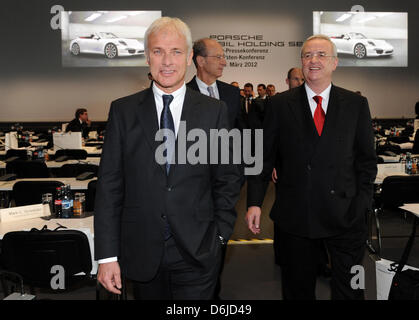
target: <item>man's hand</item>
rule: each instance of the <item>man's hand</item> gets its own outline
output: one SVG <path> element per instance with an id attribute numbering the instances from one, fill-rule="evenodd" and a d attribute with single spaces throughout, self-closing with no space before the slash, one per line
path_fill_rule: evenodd
<path id="1" fill-rule="evenodd" d="M 111 262 L 107 263 L 99 264 L 97 278 L 104 288 L 110 292 L 116 294 L 121 294 L 120 288 L 122 288 L 121 281 L 121 277 L 119 263 L 115 261 L 116 262 Z"/>
<path id="2" fill-rule="evenodd" d="M 275 184 L 276 183 L 278 178 L 277 175 L 276 169 L 274 167 L 272 174 L 272 180 Z"/>
<path id="3" fill-rule="evenodd" d="M 90 127 L 91 127 L 91 120 L 87 119 L 86 122 L 87 126 Z"/>
<path id="4" fill-rule="evenodd" d="M 255 234 L 259 234 L 260 232 L 260 224 L 261 208 L 256 206 L 253 206 L 248 208 L 245 219 L 251 232 Z"/>

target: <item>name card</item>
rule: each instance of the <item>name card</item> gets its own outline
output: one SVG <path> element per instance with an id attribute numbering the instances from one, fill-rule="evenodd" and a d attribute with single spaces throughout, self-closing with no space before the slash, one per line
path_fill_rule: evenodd
<path id="1" fill-rule="evenodd" d="M 32 205 L 16 207 L 3 209 L 0 209 L 0 222 L 7 222 L 23 220 L 37 218 L 45 216 L 49 216 L 51 214 L 49 204 L 35 204 L 37 205 Z"/>
<path id="2" fill-rule="evenodd" d="M 403 173 L 405 172 L 404 168 L 404 164 L 400 163 L 386 163 L 384 164 L 380 164 L 377 166 L 380 173 Z"/>
<path id="3" fill-rule="evenodd" d="M 81 132 L 61 132 L 59 133 L 54 133 L 53 135 L 54 151 L 56 151 L 62 149 L 82 149 L 82 141 Z"/>

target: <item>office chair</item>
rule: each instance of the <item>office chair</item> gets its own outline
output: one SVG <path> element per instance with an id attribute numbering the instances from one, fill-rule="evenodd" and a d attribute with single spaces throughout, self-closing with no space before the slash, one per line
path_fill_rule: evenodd
<path id="1" fill-rule="evenodd" d="M 381 251 L 382 239 L 388 237 L 400 237 L 397 235 L 383 236 L 380 227 L 380 218 L 386 211 L 399 212 L 406 220 L 408 214 L 404 209 L 397 208 L 408 203 L 419 203 L 419 176 L 388 176 L 383 181 L 380 192 L 376 192 L 374 196 L 374 203 L 372 212 L 369 212 L 369 231 L 370 233 L 368 242 L 370 244 L 374 243 L 374 249 L 378 255 Z"/>
<path id="2" fill-rule="evenodd" d="M 92 261 L 90 248 L 88 238 L 83 232 L 76 230 L 48 230 L 45 226 L 42 230 L 33 229 L 30 231 L 17 231 L 6 233 L 3 238 L 2 243 L 2 265 L 5 271 L 16 273 L 21 276 L 25 285 L 29 285 L 31 294 L 35 294 L 34 288 L 40 288 L 51 289 L 52 277 L 58 273 L 51 268 L 58 266 L 64 270 L 64 282 L 60 282 L 65 285 L 53 291 L 57 292 L 61 292 L 80 282 L 93 279 L 90 274 L 92 267 Z M 74 276 L 77 274 L 83 272 L 85 276 Z"/>
<path id="3" fill-rule="evenodd" d="M 44 161 L 34 160 L 15 160 L 6 164 L 6 173 L 13 173 L 17 175 L 17 178 L 46 178 L 50 177 L 49 171 L 47 166 Z"/>
<path id="4" fill-rule="evenodd" d="M 414 143 L 413 144 L 412 153 L 415 154 L 419 154 L 419 129 L 417 129 L 415 135 Z"/>
<path id="5" fill-rule="evenodd" d="M 90 212 L 94 211 L 94 209 L 96 190 L 97 180 L 93 180 L 88 183 L 88 187 L 86 195 L 86 211 Z"/>
<path id="6" fill-rule="evenodd" d="M 402 153 L 402 150 L 400 146 L 398 145 L 394 145 L 387 142 L 383 145 L 378 146 L 376 151 L 377 155 L 385 155 L 385 152 L 388 151 L 395 153 L 397 155 Z"/>
<path id="7" fill-rule="evenodd" d="M 12 197 L 14 200 L 16 206 L 21 206 L 35 204 L 40 204 L 42 201 L 42 194 L 46 193 L 50 193 L 54 196 L 56 192 L 56 188 L 65 185 L 59 181 L 17 181 L 13 186 Z"/>
<path id="8" fill-rule="evenodd" d="M 11 149 L 10 149 L 6 151 L 5 160 L 9 159 L 13 157 L 16 157 L 21 160 L 28 160 L 28 157 L 27 150 Z"/>
<path id="9" fill-rule="evenodd" d="M 399 144 L 403 143 L 410 142 L 409 137 L 407 136 L 389 136 L 388 138 L 387 136 L 387 141 L 393 142 Z"/>
<path id="10" fill-rule="evenodd" d="M 95 177 L 97 177 L 98 171 L 98 167 L 97 165 L 78 163 L 76 164 L 64 164 L 59 170 L 57 174 L 58 177 L 75 177 L 85 172 L 93 172 Z"/>
<path id="11" fill-rule="evenodd" d="M 381 206 L 380 206 L 383 210 L 386 208 L 396 208 L 404 204 L 409 203 L 419 203 L 419 176 L 388 176 L 383 180 L 380 200 Z"/>
<path id="12" fill-rule="evenodd" d="M 82 160 L 86 159 L 88 155 L 86 150 L 82 149 L 59 149 L 61 150 L 57 150 L 55 154 L 55 158 L 62 157 L 60 156 L 65 156 L 69 159 Z"/>

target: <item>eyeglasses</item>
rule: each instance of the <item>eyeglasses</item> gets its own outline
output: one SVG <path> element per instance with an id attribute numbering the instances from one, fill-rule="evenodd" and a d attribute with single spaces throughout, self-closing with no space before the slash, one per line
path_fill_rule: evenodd
<path id="1" fill-rule="evenodd" d="M 208 55 L 203 57 L 213 57 L 219 59 L 217 60 L 226 59 L 225 55 Z"/>
<path id="2" fill-rule="evenodd" d="M 334 55 L 328 55 L 324 52 L 309 52 L 301 55 L 301 58 L 305 60 L 307 60 L 311 59 L 316 56 L 320 59 L 322 60 L 327 58 L 328 57 L 337 57 Z"/>

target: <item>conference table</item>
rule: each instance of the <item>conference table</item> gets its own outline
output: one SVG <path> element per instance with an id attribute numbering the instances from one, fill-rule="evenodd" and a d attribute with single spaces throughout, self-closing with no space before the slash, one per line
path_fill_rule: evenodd
<path id="1" fill-rule="evenodd" d="M 45 162 L 48 168 L 59 168 L 65 164 L 90 164 L 99 166 L 100 162 L 100 157 L 87 157 L 86 159 L 80 160 L 68 160 L 60 162 L 54 161 L 55 160 L 45 161 Z M 0 161 L 0 169 L 5 169 L 6 167 L 6 162 L 1 160 Z"/>
<path id="2" fill-rule="evenodd" d="M 68 184 L 71 186 L 71 190 L 87 190 L 88 188 L 88 184 L 89 182 L 97 179 L 96 177 L 90 179 L 84 180 L 75 180 L 77 179 L 73 177 L 71 178 L 67 178 L 57 177 L 55 178 L 30 178 L 18 179 L 10 181 L 0 181 L 0 192 L 3 191 L 11 191 L 13 190 L 13 186 L 16 182 L 21 181 L 59 181 L 65 183 L 63 184 Z"/>
<path id="3" fill-rule="evenodd" d="M 96 146 L 83 146 L 82 149 L 87 151 L 88 156 L 96 157 L 100 156 L 102 152 L 102 148 L 100 146 L 99 148 Z M 32 146 L 33 147 L 27 147 L 19 148 L 16 150 L 32 150 L 32 151 L 36 150 L 36 147 Z M 54 156 L 56 151 L 53 149 L 48 149 L 48 155 L 53 156 Z M 5 150 L 0 150 L 0 156 L 5 156 L 7 151 Z"/>

